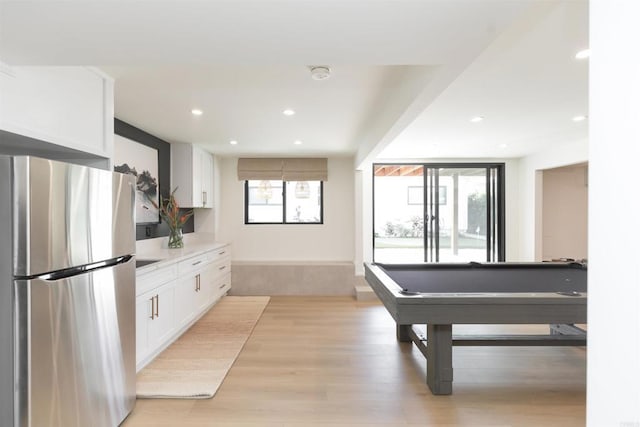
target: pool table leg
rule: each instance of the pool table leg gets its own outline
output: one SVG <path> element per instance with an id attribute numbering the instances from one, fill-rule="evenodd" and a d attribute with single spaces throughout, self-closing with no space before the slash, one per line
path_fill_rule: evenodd
<path id="1" fill-rule="evenodd" d="M 427 324 L 427 346 L 426 350 L 427 366 L 427 384 L 434 395 L 448 395 L 452 393 L 453 370 L 452 367 L 452 325 L 437 325 Z"/>
<path id="2" fill-rule="evenodd" d="M 410 331 L 412 327 L 412 325 L 404 325 L 396 324 L 396 335 L 397 341 L 402 342 L 412 342 L 412 340 L 410 336 Z"/>

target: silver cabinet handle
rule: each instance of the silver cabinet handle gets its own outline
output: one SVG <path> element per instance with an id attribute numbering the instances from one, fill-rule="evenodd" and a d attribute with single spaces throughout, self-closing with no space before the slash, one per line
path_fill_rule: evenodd
<path id="1" fill-rule="evenodd" d="M 196 286 L 195 290 L 196 292 L 200 291 L 200 274 L 199 274 L 195 276 L 196 280 Z"/>
<path id="2" fill-rule="evenodd" d="M 219 255 L 223 255 L 227 252 L 226 251 L 222 251 L 217 254 Z"/>
<path id="3" fill-rule="evenodd" d="M 202 193 L 202 201 L 203 207 L 206 205 L 207 201 L 207 193 L 208 192 L 204 191 Z"/>
<path id="4" fill-rule="evenodd" d="M 221 271 L 225 269 L 226 267 L 227 266 L 222 266 L 220 267 L 219 268 L 220 272 Z"/>
<path id="5" fill-rule="evenodd" d="M 154 297 L 156 301 L 155 308 L 156 306 L 155 317 L 159 317 L 159 297 L 156 293 L 156 296 Z"/>
<path id="6" fill-rule="evenodd" d="M 192 263 L 192 266 L 195 266 L 202 263 L 202 260 Z"/>
<path id="7" fill-rule="evenodd" d="M 151 315 L 150 317 L 152 320 L 155 319 L 155 297 L 154 295 L 151 299 L 150 297 L 151 305 Z"/>
<path id="8" fill-rule="evenodd" d="M 228 285 L 225 283 L 223 284 L 220 286 L 219 285 L 219 289 L 222 289 Z"/>

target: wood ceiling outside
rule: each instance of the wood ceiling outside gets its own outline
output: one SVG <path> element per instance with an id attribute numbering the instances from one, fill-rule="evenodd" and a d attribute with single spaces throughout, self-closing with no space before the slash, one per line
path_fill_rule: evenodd
<path id="1" fill-rule="evenodd" d="M 375 176 L 423 176 L 423 165 L 379 165 L 375 166 L 374 173 Z"/>
<path id="2" fill-rule="evenodd" d="M 429 165 L 406 165 L 397 164 L 393 165 L 377 165 L 374 169 L 374 175 L 379 177 L 384 176 L 423 176 L 423 167 L 425 166 L 429 167 Z M 485 176 L 487 172 L 487 167 L 464 167 L 460 168 L 452 167 L 447 167 L 445 168 L 438 168 L 438 172 L 441 177 L 446 176 L 450 176 L 456 174 L 463 176 Z"/>

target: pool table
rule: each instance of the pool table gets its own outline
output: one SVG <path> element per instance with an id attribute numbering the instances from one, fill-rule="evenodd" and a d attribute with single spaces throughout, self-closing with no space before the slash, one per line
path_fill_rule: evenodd
<path id="1" fill-rule="evenodd" d="M 513 346 L 570 345 L 586 345 L 586 331 L 574 325 L 586 323 L 587 309 L 587 266 L 579 263 L 474 263 L 396 264 L 365 263 L 365 278 L 396 322 L 397 340 L 405 342 L 413 342 L 427 358 L 427 383 L 433 394 L 452 394 L 452 345 L 480 346 L 495 345 Z M 550 334 L 540 335 L 453 336 L 452 329 L 453 324 L 550 324 Z M 411 325 L 426 324 L 426 338 Z"/>

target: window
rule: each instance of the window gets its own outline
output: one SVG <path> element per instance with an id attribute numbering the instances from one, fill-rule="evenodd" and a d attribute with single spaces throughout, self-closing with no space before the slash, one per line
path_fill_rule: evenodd
<path id="1" fill-rule="evenodd" d="M 245 224 L 323 224 L 323 181 L 291 181 L 269 180 L 246 180 L 245 185 Z"/>

